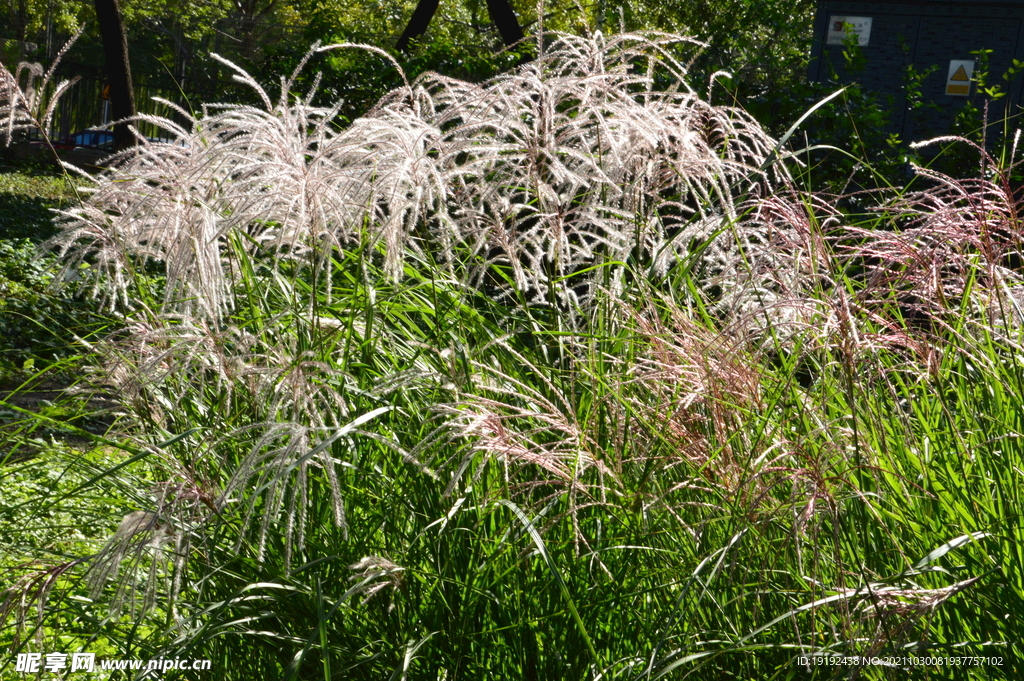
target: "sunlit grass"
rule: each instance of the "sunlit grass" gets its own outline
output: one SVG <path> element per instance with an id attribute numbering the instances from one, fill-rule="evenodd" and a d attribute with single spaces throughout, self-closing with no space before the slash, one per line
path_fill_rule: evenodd
<path id="1" fill-rule="evenodd" d="M 482 87 L 430 79 L 397 92 L 352 129 L 377 136 L 374 148 L 286 92 L 263 111 L 227 107 L 179 133 L 185 145 L 149 145 L 104 179 L 89 202 L 70 210 L 57 241 L 119 315 L 124 329 L 81 347 L 92 358 L 81 385 L 117 399 L 121 420 L 101 440 L 105 458 L 78 460 L 75 485 L 38 489 L 12 468 L 24 498 L 87 517 L 91 528 L 61 561 L 10 581 L 2 624 L 16 650 L 84 647 L 98 633 L 124 657 L 208 657 L 226 678 L 421 679 L 902 678 L 922 668 L 800 665 L 801 656 L 998 657 L 1003 665 L 931 667 L 940 678 L 1017 678 L 1020 641 L 1024 371 L 1018 298 L 1016 199 L 999 167 L 990 180 L 965 181 L 933 175 L 933 190 L 902 194 L 853 226 L 826 199 L 797 188 L 766 136 L 740 112 L 708 107 L 691 93 L 666 97 L 643 91 L 645 62 L 679 76 L 657 39 L 568 40 L 545 61 Z M 42 642 L 14 636 L 33 624 L 37 603 L 43 612 Z M 69 619 L 80 638 L 58 638 Z"/>

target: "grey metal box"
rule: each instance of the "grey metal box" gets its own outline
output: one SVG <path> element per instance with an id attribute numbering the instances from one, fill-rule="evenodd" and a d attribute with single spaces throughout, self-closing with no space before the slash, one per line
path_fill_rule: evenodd
<path id="1" fill-rule="evenodd" d="M 1008 94 L 992 112 L 995 117 L 1002 118 L 1004 101 L 1013 115 L 1020 111 L 1023 74 L 1019 74 L 1008 83 L 1001 78 L 1011 66 L 1013 59 L 1024 60 L 1024 1 L 948 0 L 912 0 L 889 2 L 863 2 L 836 0 L 821 0 L 817 6 L 809 76 L 812 81 L 827 81 L 834 71 L 840 83 L 856 80 L 869 90 L 892 98 L 891 131 L 900 133 L 905 140 L 915 140 L 948 133 L 957 113 L 970 100 L 981 106 L 975 83 L 969 82 L 969 96 L 946 94 L 951 60 L 976 60 L 971 51 L 990 49 L 988 84 L 1001 84 Z M 871 19 L 867 44 L 861 46 L 867 65 L 860 73 L 852 74 L 847 71 L 842 54 L 844 45 L 827 44 L 831 27 L 833 37 L 836 17 L 859 17 Z M 922 108 L 912 115 L 908 114 L 905 87 L 908 64 L 921 73 L 932 65 L 939 67 L 923 81 L 921 93 L 924 100 L 936 103 L 940 110 Z"/>

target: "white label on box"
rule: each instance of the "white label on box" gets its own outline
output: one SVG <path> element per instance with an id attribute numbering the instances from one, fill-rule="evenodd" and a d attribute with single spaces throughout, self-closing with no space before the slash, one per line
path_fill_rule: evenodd
<path id="1" fill-rule="evenodd" d="M 842 16 L 831 15 L 829 19 L 827 45 L 843 45 L 847 35 L 851 34 L 857 36 L 857 44 L 862 47 L 869 45 L 872 23 L 872 17 Z"/>

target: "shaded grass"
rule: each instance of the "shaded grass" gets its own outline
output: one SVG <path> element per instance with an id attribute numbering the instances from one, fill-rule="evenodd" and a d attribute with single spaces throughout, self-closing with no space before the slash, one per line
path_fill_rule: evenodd
<path id="1" fill-rule="evenodd" d="M 7 159 L 0 167 L 0 398 L 18 407 L 43 414 L 53 420 L 41 422 L 9 408 L 0 409 L 0 460 L 27 456 L 52 438 L 84 444 L 68 430 L 57 426 L 62 422 L 102 434 L 110 424 L 110 416 L 96 413 L 101 403 L 85 395 L 73 395 L 67 390 L 81 379 L 83 349 L 73 338 L 94 339 L 110 328 L 111 318 L 101 314 L 97 304 L 65 289 L 58 291 L 54 285 L 56 258 L 40 249 L 40 245 L 56 233 L 54 210 L 66 208 L 78 199 L 68 177 L 51 167 Z"/>
<path id="2" fill-rule="evenodd" d="M 21 374 L 30 374 L 76 352 L 69 348 L 68 338 L 77 335 L 88 338 L 103 323 L 98 316 L 96 305 L 64 292 L 56 292 L 51 289 L 55 268 L 53 257 L 38 251 L 39 245 L 56 233 L 54 210 L 67 207 L 77 199 L 66 175 L 30 164 L 0 165 L 0 321 L 0 382 L 10 390 Z"/>
<path id="3" fill-rule="evenodd" d="M 63 173 L 50 167 L 0 158 L 0 237 L 6 240 L 27 239 L 39 244 L 55 234 L 52 209 L 66 207 L 77 199 L 68 179 Z"/>

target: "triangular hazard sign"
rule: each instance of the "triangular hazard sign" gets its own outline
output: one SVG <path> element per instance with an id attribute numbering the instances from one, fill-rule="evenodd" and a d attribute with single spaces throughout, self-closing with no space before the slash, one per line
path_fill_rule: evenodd
<path id="1" fill-rule="evenodd" d="M 970 80 L 963 65 L 961 65 L 955 73 L 951 76 L 950 81 L 961 81 L 966 82 Z"/>

